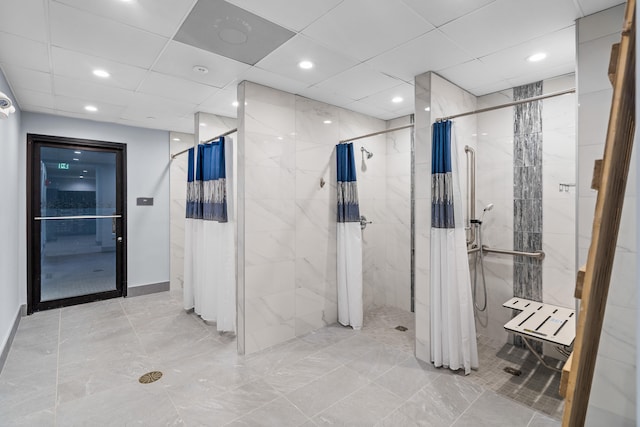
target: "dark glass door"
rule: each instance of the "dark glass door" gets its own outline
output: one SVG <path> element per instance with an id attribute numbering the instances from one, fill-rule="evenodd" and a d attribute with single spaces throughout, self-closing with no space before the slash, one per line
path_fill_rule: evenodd
<path id="1" fill-rule="evenodd" d="M 120 144 L 36 135 L 28 135 L 28 142 L 30 165 L 28 188 L 29 194 L 29 281 L 28 286 L 29 312 L 126 295 L 125 270 L 126 239 L 125 202 L 125 144 Z"/>

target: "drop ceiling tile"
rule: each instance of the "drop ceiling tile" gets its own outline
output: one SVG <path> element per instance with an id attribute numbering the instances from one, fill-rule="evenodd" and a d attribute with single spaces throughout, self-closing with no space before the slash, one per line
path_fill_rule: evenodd
<path id="1" fill-rule="evenodd" d="M 34 91 L 48 93 L 52 93 L 52 89 L 51 74 L 44 72 L 8 65 L 4 65 L 2 68 L 7 79 L 11 84 L 12 89 L 28 89 Z"/>
<path id="2" fill-rule="evenodd" d="M 403 83 L 393 87 L 382 91 L 360 100 L 374 107 L 388 112 L 397 113 L 396 117 L 401 116 L 400 112 L 406 111 L 413 112 L 414 106 L 415 89 L 413 85 L 407 83 Z M 403 98 L 403 102 L 398 103 L 391 102 L 394 97 L 399 97 Z"/>
<path id="3" fill-rule="evenodd" d="M 497 75 L 491 67 L 476 59 L 474 60 L 439 71 L 438 74 L 467 91 L 473 88 L 492 85 L 504 79 L 501 75 Z"/>
<path id="4" fill-rule="evenodd" d="M 624 1 L 616 0 L 577 0 L 585 16 L 590 15 L 608 8 L 614 7 L 614 6 L 625 3 Z"/>
<path id="5" fill-rule="evenodd" d="M 310 85 L 318 83 L 330 77 L 355 66 L 358 62 L 322 46 L 311 40 L 301 35 L 297 35 L 256 64 L 257 67 Z M 314 63 L 314 68 L 303 70 L 297 64 L 304 59 Z"/>
<path id="6" fill-rule="evenodd" d="M 300 91 L 298 94 L 302 96 L 329 104 L 342 107 L 353 103 L 353 99 L 350 98 L 339 93 L 330 91 L 316 86 L 312 86 Z"/>
<path id="7" fill-rule="evenodd" d="M 179 42 L 171 41 L 154 66 L 152 70 L 216 87 L 221 88 L 233 80 L 240 73 L 250 68 L 249 65 Z M 205 74 L 194 72 L 193 67 L 197 65 L 203 66 L 210 70 Z"/>
<path id="8" fill-rule="evenodd" d="M 43 114 L 55 115 L 57 111 L 53 108 L 48 108 L 36 105 L 22 104 L 20 106 L 21 111 L 24 112 L 42 113 Z"/>
<path id="9" fill-rule="evenodd" d="M 237 88 L 230 88 L 228 89 L 220 90 L 215 93 L 197 107 L 197 111 L 228 117 L 237 118 L 237 108 L 233 104 L 237 99 Z"/>
<path id="10" fill-rule="evenodd" d="M 340 3 L 343 0 L 325 0 L 321 1 L 313 0 L 269 0 L 268 2 L 263 0 L 228 0 L 228 2 L 240 7 L 265 18 L 277 24 L 298 32 L 319 18 Z"/>
<path id="11" fill-rule="evenodd" d="M 408 82 L 413 82 L 415 76 L 428 71 L 436 71 L 469 61 L 475 58 L 456 45 L 436 29 L 394 49 L 373 58 L 366 63 L 377 70 L 404 80 Z"/>
<path id="12" fill-rule="evenodd" d="M 575 27 L 571 26 L 566 28 L 500 51 L 479 59 L 496 73 L 500 73 L 505 78 L 510 79 L 525 74 L 535 76 L 537 72 L 541 75 L 549 75 L 546 70 L 555 68 L 560 65 L 571 63 L 575 64 Z M 543 52 L 547 54 L 547 58 L 539 62 L 530 62 L 525 59 L 536 52 Z"/>
<path id="13" fill-rule="evenodd" d="M 294 35 L 294 33 L 263 18 L 227 2 L 222 0 L 199 0 L 196 4 L 174 37 L 175 40 L 251 65 L 256 63 Z"/>
<path id="14" fill-rule="evenodd" d="M 54 75 L 72 78 L 80 80 L 93 82 L 130 90 L 135 90 L 140 84 L 144 78 L 147 72 L 145 69 L 124 64 L 99 57 L 89 55 L 56 47 L 51 48 Z M 101 69 L 107 71 L 112 75 L 108 78 L 104 79 L 94 76 L 92 72 L 96 69 Z"/>
<path id="15" fill-rule="evenodd" d="M 48 42 L 44 3 L 42 0 L 2 0 L 2 13 L 0 13 L 0 27 L 3 32 L 10 33 L 23 37 L 44 43 Z"/>
<path id="16" fill-rule="evenodd" d="M 503 90 L 512 88 L 514 86 L 507 80 L 500 80 L 496 82 L 474 88 L 467 90 L 471 93 L 476 96 L 481 96 L 498 92 Z"/>
<path id="17" fill-rule="evenodd" d="M 197 104 L 170 100 L 165 98 L 143 93 L 136 93 L 129 104 L 122 113 L 120 117 L 125 119 L 136 120 L 145 120 L 149 117 L 154 117 L 158 120 L 167 119 L 189 115 L 193 115 L 197 110 Z"/>
<path id="18" fill-rule="evenodd" d="M 567 62 L 569 63 L 562 64 L 533 73 L 527 73 L 514 77 L 508 79 L 511 86 L 514 87 L 538 81 L 560 76 L 575 72 L 575 62 Z"/>
<path id="19" fill-rule="evenodd" d="M 187 133 L 193 133 L 193 118 L 166 118 L 161 120 L 159 119 L 145 119 L 135 120 L 123 118 L 119 118 L 113 122 L 123 125 L 142 128 L 156 129 L 170 131 L 175 131 Z"/>
<path id="20" fill-rule="evenodd" d="M 371 94 L 377 92 L 396 86 L 400 83 L 400 80 L 388 76 L 375 70 L 366 64 L 361 64 L 326 80 L 316 85 L 319 88 L 338 93 L 351 99 L 358 100 Z"/>
<path id="21" fill-rule="evenodd" d="M 572 0 L 539 0 L 535 1 L 521 0 L 498 0 L 465 16 L 440 27 L 445 35 L 476 57 L 481 57 L 524 42 L 548 33 L 573 25 L 575 19 L 579 16 L 579 12 Z"/>
<path id="22" fill-rule="evenodd" d="M 172 37 L 175 32 L 194 4 L 194 0 L 138 0 L 129 2 L 96 0 L 55 0 L 59 2 L 87 12 L 107 18 L 166 37 Z"/>
<path id="23" fill-rule="evenodd" d="M 381 109 L 373 106 L 366 102 L 360 101 L 354 101 L 343 108 L 360 113 L 366 115 L 370 117 L 386 120 L 393 118 L 393 113 L 387 110 Z M 346 139 L 352 137 L 356 137 L 360 135 L 349 135 L 344 138 Z"/>
<path id="24" fill-rule="evenodd" d="M 429 31 L 435 28 L 399 0 L 387 0 L 383 2 L 377 2 L 374 7 L 369 0 L 349 0 L 342 3 L 301 32 L 318 42 L 344 54 L 362 61 L 367 60 Z"/>
<path id="25" fill-rule="evenodd" d="M 217 88 L 188 80 L 155 72 L 151 72 L 144 81 L 139 89 L 140 92 L 168 99 L 194 104 L 199 104 L 217 91 Z"/>
<path id="26" fill-rule="evenodd" d="M 78 117 L 90 120 L 106 120 L 117 119 L 124 108 L 123 106 L 112 105 L 101 101 L 92 101 L 90 103 L 83 99 L 61 96 L 55 96 L 54 100 L 55 104 L 55 109 L 61 112 L 73 114 L 73 117 Z M 98 108 L 98 112 L 89 112 L 84 109 L 85 105 L 92 105 Z"/>
<path id="27" fill-rule="evenodd" d="M 49 72 L 49 54 L 46 44 L 38 42 L 11 34 L 0 32 L 0 63 L 11 65 L 44 72 Z"/>
<path id="28" fill-rule="evenodd" d="M 305 83 L 296 81 L 296 80 L 279 75 L 256 67 L 253 67 L 248 70 L 240 74 L 236 82 L 226 88 L 233 87 L 237 87 L 237 84 L 244 80 L 260 84 L 269 87 L 283 91 L 295 94 L 309 86 Z"/>
<path id="29" fill-rule="evenodd" d="M 411 0 L 401 0 L 405 3 L 425 19 L 437 27 L 489 4 L 496 0 L 457 0 L 437 1 Z"/>
<path id="30" fill-rule="evenodd" d="M 30 90 L 24 89 L 17 89 L 15 95 L 20 106 L 25 105 L 39 106 L 40 107 L 50 109 L 55 109 L 55 102 L 53 94 L 49 93 L 38 92 Z"/>
<path id="31" fill-rule="evenodd" d="M 58 76 L 54 76 L 54 82 L 55 94 L 71 98 L 83 99 L 89 102 L 103 102 L 114 105 L 126 106 L 130 102 L 134 95 L 134 91 L 111 87 L 107 85 Z"/>
<path id="32" fill-rule="evenodd" d="M 84 12 L 53 1 L 50 6 L 51 36 L 52 45 L 85 53 L 144 68 L 150 67 L 169 39 L 123 24 Z"/>

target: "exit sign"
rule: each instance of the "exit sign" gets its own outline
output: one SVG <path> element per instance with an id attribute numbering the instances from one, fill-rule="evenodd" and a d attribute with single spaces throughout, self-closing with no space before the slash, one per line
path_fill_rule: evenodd
<path id="1" fill-rule="evenodd" d="M 69 164 L 67 163 L 58 163 L 58 169 L 63 170 L 68 170 L 69 168 Z"/>

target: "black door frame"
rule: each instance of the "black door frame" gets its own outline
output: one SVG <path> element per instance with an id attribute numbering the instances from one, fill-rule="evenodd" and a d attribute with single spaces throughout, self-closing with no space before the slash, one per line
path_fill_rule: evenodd
<path id="1" fill-rule="evenodd" d="M 127 244 L 126 149 L 126 144 L 120 143 L 73 138 L 34 134 L 27 134 L 27 180 L 26 184 L 27 198 L 27 313 L 31 314 L 37 311 L 126 296 L 127 292 Z M 123 239 L 116 242 L 116 290 L 109 291 L 61 299 L 41 302 L 40 285 L 41 276 L 40 251 L 41 231 L 40 222 L 33 219 L 41 214 L 37 210 L 40 204 L 40 191 L 39 187 L 40 167 L 40 147 L 49 147 L 95 151 L 114 152 L 116 156 L 116 213 L 122 216 L 116 220 L 116 236 Z"/>

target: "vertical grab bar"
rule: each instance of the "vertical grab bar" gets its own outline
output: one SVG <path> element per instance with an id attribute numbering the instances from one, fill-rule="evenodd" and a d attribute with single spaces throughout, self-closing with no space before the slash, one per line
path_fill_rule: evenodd
<path id="1" fill-rule="evenodd" d="M 471 227 L 471 220 L 476 218 L 476 213 L 476 154 L 474 149 L 466 144 L 465 149 L 467 164 L 467 216 L 465 225 L 465 229 L 467 232 L 467 245 L 470 245 L 474 243 L 476 238 L 475 233 L 475 228 Z"/>

